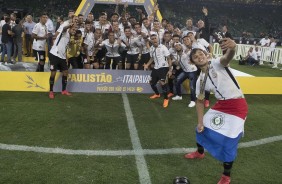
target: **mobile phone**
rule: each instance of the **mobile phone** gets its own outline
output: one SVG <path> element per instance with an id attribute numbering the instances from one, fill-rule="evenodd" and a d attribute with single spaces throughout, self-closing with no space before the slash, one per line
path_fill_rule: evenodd
<path id="1" fill-rule="evenodd" d="M 215 40 L 219 43 L 221 44 L 223 40 L 221 39 L 225 38 L 225 37 L 222 32 L 215 32 L 214 35 Z"/>

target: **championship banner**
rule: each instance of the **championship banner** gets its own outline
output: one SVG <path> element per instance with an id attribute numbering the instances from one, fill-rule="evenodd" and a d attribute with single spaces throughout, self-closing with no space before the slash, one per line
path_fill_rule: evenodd
<path id="1" fill-rule="evenodd" d="M 81 14 L 85 17 L 83 18 L 86 19 L 87 15 L 90 13 L 93 8 L 95 4 L 116 4 L 116 0 L 82 0 L 78 8 L 75 13 L 76 15 Z M 121 2 L 120 7 L 123 4 L 127 2 L 130 5 L 144 6 L 145 9 L 147 14 L 150 15 L 152 14 L 154 8 L 155 1 L 153 0 L 121 0 Z M 157 17 L 160 22 L 162 20 L 162 16 L 159 10 L 157 13 Z"/>
<path id="2" fill-rule="evenodd" d="M 91 70 L 81 69 L 79 70 L 69 70 L 67 89 L 71 92 L 98 93 L 137 93 L 144 94 L 153 92 L 149 83 L 150 79 L 150 71 L 121 70 Z M 0 72 L 0 91 L 18 91 L 41 92 L 49 92 L 49 84 L 50 72 Z M 282 94 L 282 77 L 236 77 L 244 94 Z M 61 92 L 61 73 L 58 72 L 56 76 L 54 90 L 56 92 Z M 188 93 L 183 90 L 183 94 Z"/>
<path id="3" fill-rule="evenodd" d="M 85 20 L 87 16 L 91 11 L 93 8 L 95 4 L 95 1 L 93 0 L 82 0 L 77 10 L 76 9 L 75 15 L 83 14 L 82 15 L 84 16 L 84 20 Z"/>
<path id="4" fill-rule="evenodd" d="M 70 70 L 68 77 L 68 82 L 67 89 L 72 92 L 98 93 L 153 93 L 153 92 L 149 84 L 150 78 L 150 71 L 145 71 L 123 70 L 124 71 L 118 70 L 101 70 L 85 69 L 83 70 Z M 61 86 L 61 76 L 56 82 L 54 87 L 54 91 L 57 92 L 61 91 L 62 87 Z"/>

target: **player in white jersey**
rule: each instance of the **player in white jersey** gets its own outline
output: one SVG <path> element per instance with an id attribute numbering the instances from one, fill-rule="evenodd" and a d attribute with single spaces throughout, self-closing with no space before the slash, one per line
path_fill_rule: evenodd
<path id="1" fill-rule="evenodd" d="M 153 24 L 153 29 L 150 31 L 150 35 L 154 34 L 158 36 L 158 39 L 160 43 L 162 43 L 165 31 L 163 31 L 165 30 L 161 28 L 161 23 L 159 21 L 155 20 Z"/>
<path id="2" fill-rule="evenodd" d="M 109 30 L 110 30 L 111 26 L 110 22 L 107 21 L 107 17 L 106 13 L 101 13 L 99 17 L 99 21 L 94 21 L 94 28 L 97 29 L 101 29 L 102 31 L 103 37 L 105 37 Z"/>
<path id="3" fill-rule="evenodd" d="M 192 153 L 186 154 L 185 158 L 189 159 L 204 158 L 204 148 L 215 158 L 223 163 L 224 171 L 222 176 L 218 184 L 229 184 L 231 180 L 230 175 L 233 163 L 237 155 L 237 151 L 238 143 L 243 133 L 244 125 L 248 110 L 247 104 L 241 89 L 229 68 L 229 64 L 232 60 L 235 54 L 236 43 L 229 38 L 222 39 L 221 48 L 224 54 L 221 58 L 214 59 L 210 62 L 208 56 L 200 49 L 193 49 L 190 55 L 190 60 L 201 69 L 201 74 L 197 82 L 196 89 L 197 101 L 196 106 L 198 117 L 198 124 L 196 130 L 196 137 L 198 150 Z M 212 90 L 217 100 L 216 104 L 204 115 L 204 90 Z"/>
<path id="4" fill-rule="evenodd" d="M 212 45 L 208 43 L 205 39 L 196 39 L 194 34 L 190 32 L 190 33 L 187 34 L 187 35 L 190 39 L 192 43 L 192 49 L 198 48 L 203 50 L 207 53 L 209 53 L 209 54 L 212 59 L 213 55 L 213 49 Z M 210 91 L 206 91 L 205 94 L 205 106 L 206 108 L 209 107 L 209 103 Z"/>
<path id="5" fill-rule="evenodd" d="M 86 69 L 90 69 L 91 67 L 91 65 L 94 61 L 94 46 L 95 42 L 94 38 L 94 34 L 91 29 L 91 22 L 87 21 L 86 20 L 85 27 L 85 38 L 83 43 L 84 47 L 84 52 L 86 56 L 84 59 L 84 68 Z"/>
<path id="6" fill-rule="evenodd" d="M 190 39 L 192 43 L 192 49 L 199 48 L 206 51 L 206 52 L 211 54 L 212 57 L 213 49 L 212 45 L 208 43 L 205 39 L 202 38 L 196 39 L 194 34 L 191 32 L 190 31 L 187 35 Z"/>
<path id="7" fill-rule="evenodd" d="M 124 32 L 125 32 L 125 36 L 126 37 L 122 38 L 122 42 L 126 45 L 127 51 L 126 60 L 126 64 L 125 66 L 127 70 L 132 69 L 133 69 L 137 70 L 139 65 L 138 64 L 138 63 L 141 58 L 141 54 L 140 49 L 141 43 L 138 37 L 134 37 L 131 31 L 131 28 L 129 27 L 125 27 Z"/>
<path id="8" fill-rule="evenodd" d="M 175 43 L 180 43 L 180 36 L 178 35 L 173 35 L 170 46 L 171 45 L 169 50 L 173 68 L 172 75 L 169 79 L 168 77 L 169 94 L 168 95 L 169 98 L 174 96 L 174 82 L 177 77 L 182 71 L 181 66 L 180 68 L 179 62 L 177 62 L 179 59 L 179 55 L 178 55 L 175 47 Z"/>
<path id="9" fill-rule="evenodd" d="M 141 44 L 140 49 L 140 53 L 142 54 L 138 63 L 139 64 L 138 69 L 143 70 L 144 68 L 144 64 L 148 63 L 148 62 L 150 59 L 150 47 L 149 43 L 148 36 L 146 33 L 142 32 L 141 25 L 139 24 L 135 24 L 134 26 L 136 33 L 137 38 L 138 36 L 139 41 Z"/>
<path id="10" fill-rule="evenodd" d="M 54 99 L 53 87 L 57 70 L 60 70 L 62 73 L 62 95 L 71 96 L 71 92 L 70 94 L 66 89 L 67 83 L 68 70 L 68 66 L 66 58 L 67 58 L 67 53 L 66 53 L 68 45 L 70 41 L 71 36 L 74 36 L 76 32 L 76 26 L 75 24 L 71 24 L 68 26 L 64 27 L 64 29 L 59 34 L 55 40 L 50 52 L 49 57 L 50 55 L 50 67 L 51 73 L 49 81 L 50 85 L 50 89 L 49 96 L 50 99 Z"/>
<path id="11" fill-rule="evenodd" d="M 108 37 L 108 39 L 104 41 L 100 44 L 100 47 L 104 47 L 107 49 L 106 58 L 106 64 L 105 69 L 122 69 L 122 62 L 121 57 L 119 53 L 119 48 L 121 47 L 125 48 L 126 46 L 126 45 L 122 43 L 120 39 L 115 39 L 115 37 L 114 32 L 109 32 Z"/>
<path id="12" fill-rule="evenodd" d="M 34 39 L 32 48 L 34 52 L 33 52 L 35 55 L 38 62 L 37 72 L 44 72 L 45 59 L 46 51 L 45 53 L 46 45 L 46 40 L 48 37 L 48 32 L 46 24 L 48 18 L 47 14 L 43 13 L 40 18 L 40 22 L 35 25 L 32 32 L 32 38 Z"/>
<path id="13" fill-rule="evenodd" d="M 150 84 L 155 94 L 150 97 L 150 99 L 153 99 L 160 98 L 160 94 L 156 86 L 156 85 L 159 81 L 161 85 L 164 98 L 163 107 L 167 109 L 169 102 L 168 95 L 168 91 L 167 80 L 172 74 L 172 63 L 170 58 L 170 54 L 168 50 L 164 45 L 160 44 L 159 43 L 158 36 L 156 35 L 152 35 L 151 34 L 150 39 L 153 45 L 151 46 L 150 50 L 150 54 L 151 58 L 148 63 L 144 65 L 144 69 L 148 69 L 148 68 L 154 61 L 154 68 L 152 71 Z"/>
<path id="14" fill-rule="evenodd" d="M 164 34 L 163 40 L 162 44 L 165 45 L 169 50 L 172 46 L 172 35 L 168 32 L 166 31 Z"/>
<path id="15" fill-rule="evenodd" d="M 189 57 L 190 53 L 188 50 L 188 52 L 183 50 L 183 47 L 180 42 L 176 43 L 175 42 L 175 47 L 177 54 L 177 59 L 176 63 L 181 66 L 182 72 L 177 76 L 176 81 L 176 85 L 175 83 L 176 91 L 177 95 L 171 99 L 176 100 L 182 100 L 181 88 L 181 84 L 187 79 L 191 80 L 190 81 L 190 104 L 187 106 L 190 107 L 190 108 L 195 106 L 196 105 L 195 100 L 196 102 L 196 96 L 195 89 L 196 91 L 197 72 L 197 67 L 189 61 Z"/>

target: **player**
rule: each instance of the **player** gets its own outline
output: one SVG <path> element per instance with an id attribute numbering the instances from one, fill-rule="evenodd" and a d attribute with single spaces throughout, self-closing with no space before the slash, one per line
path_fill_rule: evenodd
<path id="1" fill-rule="evenodd" d="M 50 99 L 54 99 L 54 95 L 53 90 L 54 82 L 57 70 L 63 71 L 62 72 L 63 76 L 62 77 L 62 95 L 64 95 L 71 96 L 71 92 L 70 94 L 66 89 L 67 83 L 68 69 L 68 65 L 66 61 L 66 52 L 68 45 L 70 41 L 70 37 L 75 35 L 76 31 L 76 24 L 71 24 L 65 27 L 64 27 L 62 32 L 58 35 L 50 51 L 50 67 L 51 73 L 49 83 L 50 81 L 50 88 L 49 97 Z"/>
<path id="2" fill-rule="evenodd" d="M 220 58 L 214 59 L 210 62 L 202 49 L 192 49 L 190 56 L 190 60 L 201 69 L 201 73 L 198 79 L 196 87 L 197 102 L 196 106 L 198 117 L 198 124 L 196 130 L 196 137 L 198 150 L 192 153 L 186 154 L 185 158 L 191 159 L 200 158 L 204 158 L 204 149 L 207 149 L 212 156 L 223 163 L 224 171 L 222 176 L 218 184 L 229 184 L 231 180 L 230 178 L 230 174 L 232 166 L 237 154 L 237 147 L 244 130 L 244 123 L 246 119 L 248 109 L 246 101 L 240 87 L 229 68 L 229 64 L 235 54 L 236 43 L 229 38 L 224 38 L 221 45 L 222 51 L 226 53 Z M 216 104 L 204 115 L 204 96 L 205 90 L 210 90 L 214 93 L 217 100 Z"/>
<path id="3" fill-rule="evenodd" d="M 172 62 L 170 58 L 170 53 L 167 48 L 167 47 L 161 44 L 159 44 L 158 36 L 154 34 L 150 36 L 150 37 L 152 44 L 153 44 L 150 49 L 150 54 L 151 58 L 148 63 L 144 65 L 144 69 L 146 70 L 152 63 L 154 60 L 154 68 L 152 71 L 150 84 L 155 94 L 149 98 L 151 99 L 155 99 L 160 97 L 159 91 L 158 90 L 156 86 L 156 85 L 160 80 L 160 82 L 162 89 L 164 98 L 163 107 L 167 108 L 169 103 L 168 94 L 167 78 L 172 76 Z"/>

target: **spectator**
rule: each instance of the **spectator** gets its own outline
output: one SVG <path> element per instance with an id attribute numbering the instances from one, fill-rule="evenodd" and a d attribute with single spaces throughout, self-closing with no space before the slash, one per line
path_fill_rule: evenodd
<path id="1" fill-rule="evenodd" d="M 0 55 L 2 53 L 3 49 L 1 38 L 2 38 L 2 28 L 5 24 L 5 18 L 9 16 L 6 14 L 4 14 L 3 18 L 4 19 L 0 21 Z"/>
<path id="2" fill-rule="evenodd" d="M 9 64 L 7 63 L 13 64 L 12 60 L 11 62 L 12 49 L 13 41 L 12 36 L 13 34 L 11 29 L 10 22 L 11 21 L 10 17 L 6 17 L 5 19 L 5 23 L 2 28 L 2 36 L 1 40 L 3 45 L 3 50 L 1 60 L 1 62 L 4 62 L 4 57 L 6 53 L 7 55 L 7 62 L 4 64 Z"/>
<path id="3" fill-rule="evenodd" d="M 270 39 L 270 44 L 269 45 L 271 53 L 270 56 L 270 61 L 274 63 L 274 66 L 272 68 L 276 69 L 277 67 L 278 69 L 277 64 L 277 59 L 275 59 L 275 49 L 277 44 L 275 39 L 272 37 Z"/>
<path id="4" fill-rule="evenodd" d="M 55 31 L 57 32 L 57 31 L 62 24 L 63 24 L 64 20 L 63 16 L 58 16 L 57 19 L 57 23 Z"/>
<path id="5" fill-rule="evenodd" d="M 257 59 L 259 63 L 259 65 L 263 65 L 263 61 L 261 59 L 261 50 L 260 52 L 258 45 L 257 47 L 256 45 L 255 50 L 257 57 Z"/>
<path id="6" fill-rule="evenodd" d="M 14 51 L 13 57 L 13 61 L 14 63 L 16 59 L 18 56 L 18 62 L 22 62 L 22 45 L 23 39 L 22 39 L 24 32 L 23 26 L 19 18 L 17 18 L 15 22 L 16 25 L 12 28 L 13 35 Z"/>
<path id="7" fill-rule="evenodd" d="M 208 9 L 204 7 L 203 7 L 202 11 L 204 15 L 204 22 L 203 20 L 199 20 L 198 23 L 198 27 L 199 37 L 205 39 L 208 43 L 210 39 L 210 28 L 208 16 Z"/>
<path id="8" fill-rule="evenodd" d="M 265 38 L 261 39 L 260 42 L 261 46 L 264 47 L 268 47 L 270 43 L 270 39 L 269 39 L 268 35 L 265 35 Z"/>
<path id="9" fill-rule="evenodd" d="M 259 63 L 256 52 L 253 50 L 253 47 L 250 47 L 248 53 L 248 54 L 244 59 L 244 61 L 248 64 L 253 66 Z"/>
<path id="10" fill-rule="evenodd" d="M 50 18 L 48 14 L 48 18 L 47 21 L 45 25 L 46 25 L 47 29 L 48 36 L 46 42 L 47 40 L 48 52 L 49 52 L 52 46 L 53 38 L 53 34 L 55 34 L 54 26 L 53 22 Z"/>
<path id="11" fill-rule="evenodd" d="M 189 32 L 193 32 L 195 34 L 198 30 L 198 28 L 194 26 L 193 25 L 193 20 L 192 18 L 188 18 L 186 22 L 186 27 L 181 30 L 182 34 L 182 37 L 186 36 Z"/>
<path id="12" fill-rule="evenodd" d="M 222 33 L 225 38 L 228 38 L 233 39 L 233 38 L 230 32 L 228 32 L 228 29 L 226 25 L 225 24 L 222 28 Z"/>
<path id="13" fill-rule="evenodd" d="M 26 53 L 27 51 L 26 55 L 28 58 L 31 54 L 32 40 L 31 34 L 32 36 L 32 31 L 36 23 L 34 22 L 33 21 L 31 14 L 30 16 L 29 14 L 26 18 L 26 22 L 23 24 L 25 36 L 25 43 Z"/>

